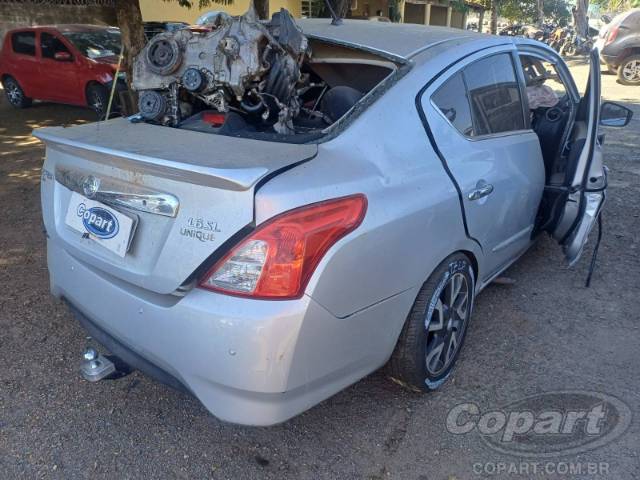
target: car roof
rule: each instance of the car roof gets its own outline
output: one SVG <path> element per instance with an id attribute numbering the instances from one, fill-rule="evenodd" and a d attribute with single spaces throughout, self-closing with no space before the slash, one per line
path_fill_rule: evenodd
<path id="1" fill-rule="evenodd" d="M 460 29 L 412 24 L 381 22 L 362 20 L 343 20 L 341 25 L 336 26 L 331 24 L 331 20 L 324 18 L 316 18 L 312 19 L 300 19 L 295 21 L 302 29 L 305 35 L 327 41 L 381 52 L 405 59 L 409 58 L 434 45 L 452 40 L 465 41 L 472 41 L 478 39 L 487 39 L 487 35 Z"/>
<path id="2" fill-rule="evenodd" d="M 99 31 L 107 29 L 112 30 L 119 30 L 117 27 L 104 25 L 76 24 L 52 24 L 48 25 L 41 25 L 12 29 L 11 32 L 31 30 L 56 30 L 62 33 L 84 32 L 91 31 Z"/>

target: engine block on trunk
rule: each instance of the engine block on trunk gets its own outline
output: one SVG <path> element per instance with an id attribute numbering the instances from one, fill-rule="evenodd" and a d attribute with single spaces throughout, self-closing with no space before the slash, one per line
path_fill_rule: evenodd
<path id="1" fill-rule="evenodd" d="M 268 23 L 258 20 L 254 8 L 243 15 L 235 18 L 221 11 L 211 15 L 206 25 L 158 35 L 151 39 L 134 61 L 132 86 L 140 92 L 139 108 L 141 115 L 147 120 L 174 126 L 183 118 L 190 115 L 198 104 L 222 112 L 234 110 L 252 117 L 254 122 L 268 125 L 278 132 L 285 133 L 290 130 L 292 120 L 300 109 L 295 88 L 304 81 L 299 68 L 309 53 L 307 40 L 287 10 L 281 10 Z"/>

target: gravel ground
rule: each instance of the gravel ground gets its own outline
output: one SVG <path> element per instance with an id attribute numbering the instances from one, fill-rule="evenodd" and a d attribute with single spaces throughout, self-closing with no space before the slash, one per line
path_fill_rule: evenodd
<path id="1" fill-rule="evenodd" d="M 559 249 L 551 240 L 543 239 L 507 272 L 516 284 L 490 286 L 479 296 L 465 348 L 453 377 L 439 392 L 423 396 L 409 393 L 388 381 L 379 371 L 289 422 L 272 428 L 246 428 L 220 423 L 195 400 L 136 373 L 119 380 L 88 384 L 78 376 L 78 363 L 86 336 L 64 306 L 49 296 L 44 241 L 40 221 L 39 178 L 44 148 L 29 134 L 34 127 L 93 120 L 88 110 L 42 103 L 23 111 L 12 110 L 2 98 L 0 111 L 0 231 L 0 478 L 282 478 L 445 479 L 534 477 L 533 473 L 495 473 L 490 465 L 545 461 L 536 457 L 527 459 L 493 451 L 476 432 L 456 436 L 445 429 L 445 420 L 451 407 L 470 400 L 484 409 L 497 408 L 533 394 L 563 390 L 589 390 L 613 395 L 625 403 L 636 417 L 640 409 L 640 331 L 638 327 L 640 272 L 638 255 L 640 186 L 640 89 L 618 85 L 613 76 L 604 75 L 604 98 L 624 102 L 637 114 L 629 128 L 607 131 L 607 162 L 611 170 L 608 202 L 604 216 L 605 231 L 592 288 L 584 289 L 590 249 L 575 268 L 566 269 Z M 559 472 L 541 475 L 550 479 L 571 477 L 633 479 L 639 477 L 640 424 L 635 416 L 626 432 L 608 444 L 585 453 L 553 458 L 566 464 L 599 462 L 607 466 L 596 475 L 564 475 Z M 586 67 L 578 62 L 571 68 L 581 84 L 586 77 Z"/>

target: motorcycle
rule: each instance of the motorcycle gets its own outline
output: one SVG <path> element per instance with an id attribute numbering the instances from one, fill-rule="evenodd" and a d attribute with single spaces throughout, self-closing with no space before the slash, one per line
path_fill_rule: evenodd
<path id="1" fill-rule="evenodd" d="M 594 41 L 590 38 L 586 38 L 578 34 L 572 29 L 565 37 L 564 41 L 559 51 L 561 55 L 566 56 L 586 55 L 593 49 Z"/>
<path id="2" fill-rule="evenodd" d="M 557 26 L 551 33 L 548 38 L 547 42 L 549 46 L 558 52 L 560 52 L 564 45 L 565 44 L 566 38 L 569 33 L 569 29 L 567 27 L 563 27 Z"/>
<path id="3" fill-rule="evenodd" d="M 504 27 L 498 33 L 498 35 L 503 36 L 518 36 L 522 35 L 522 28 L 523 28 L 521 24 L 515 24 Z"/>

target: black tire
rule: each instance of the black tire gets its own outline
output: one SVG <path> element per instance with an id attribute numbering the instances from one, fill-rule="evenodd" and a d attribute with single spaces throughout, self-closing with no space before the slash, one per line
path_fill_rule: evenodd
<path id="1" fill-rule="evenodd" d="M 24 92 L 18 83 L 14 78 L 10 77 L 6 77 L 3 81 L 3 86 L 5 93 L 6 98 L 13 107 L 18 108 L 25 108 L 29 107 L 32 103 L 32 99 L 25 96 Z"/>
<path id="2" fill-rule="evenodd" d="M 425 392 L 436 389 L 445 382 L 451 373 L 462 348 L 473 306 L 475 285 L 475 275 L 469 258 L 465 254 L 457 253 L 450 256 L 439 265 L 422 287 L 406 320 L 388 366 L 388 373 L 392 380 L 414 391 Z M 451 290 L 457 288 L 453 285 L 464 280 L 467 291 L 467 296 L 463 316 L 459 315 L 460 308 L 445 308 L 443 295 L 450 296 Z M 455 336 L 455 350 L 450 353 L 446 352 L 454 340 L 447 340 L 447 335 Z M 447 359 L 436 358 L 440 343 L 444 345 L 441 350 Z"/>
<path id="3" fill-rule="evenodd" d="M 624 85 L 635 86 L 640 85 L 640 55 L 632 55 L 625 58 L 621 63 L 618 68 L 617 74 L 619 82 Z"/>
<path id="4" fill-rule="evenodd" d="M 92 109 L 97 115 L 100 120 L 104 119 L 108 105 L 109 93 L 106 87 L 100 84 L 90 84 L 86 90 L 86 98 L 88 107 Z"/>

